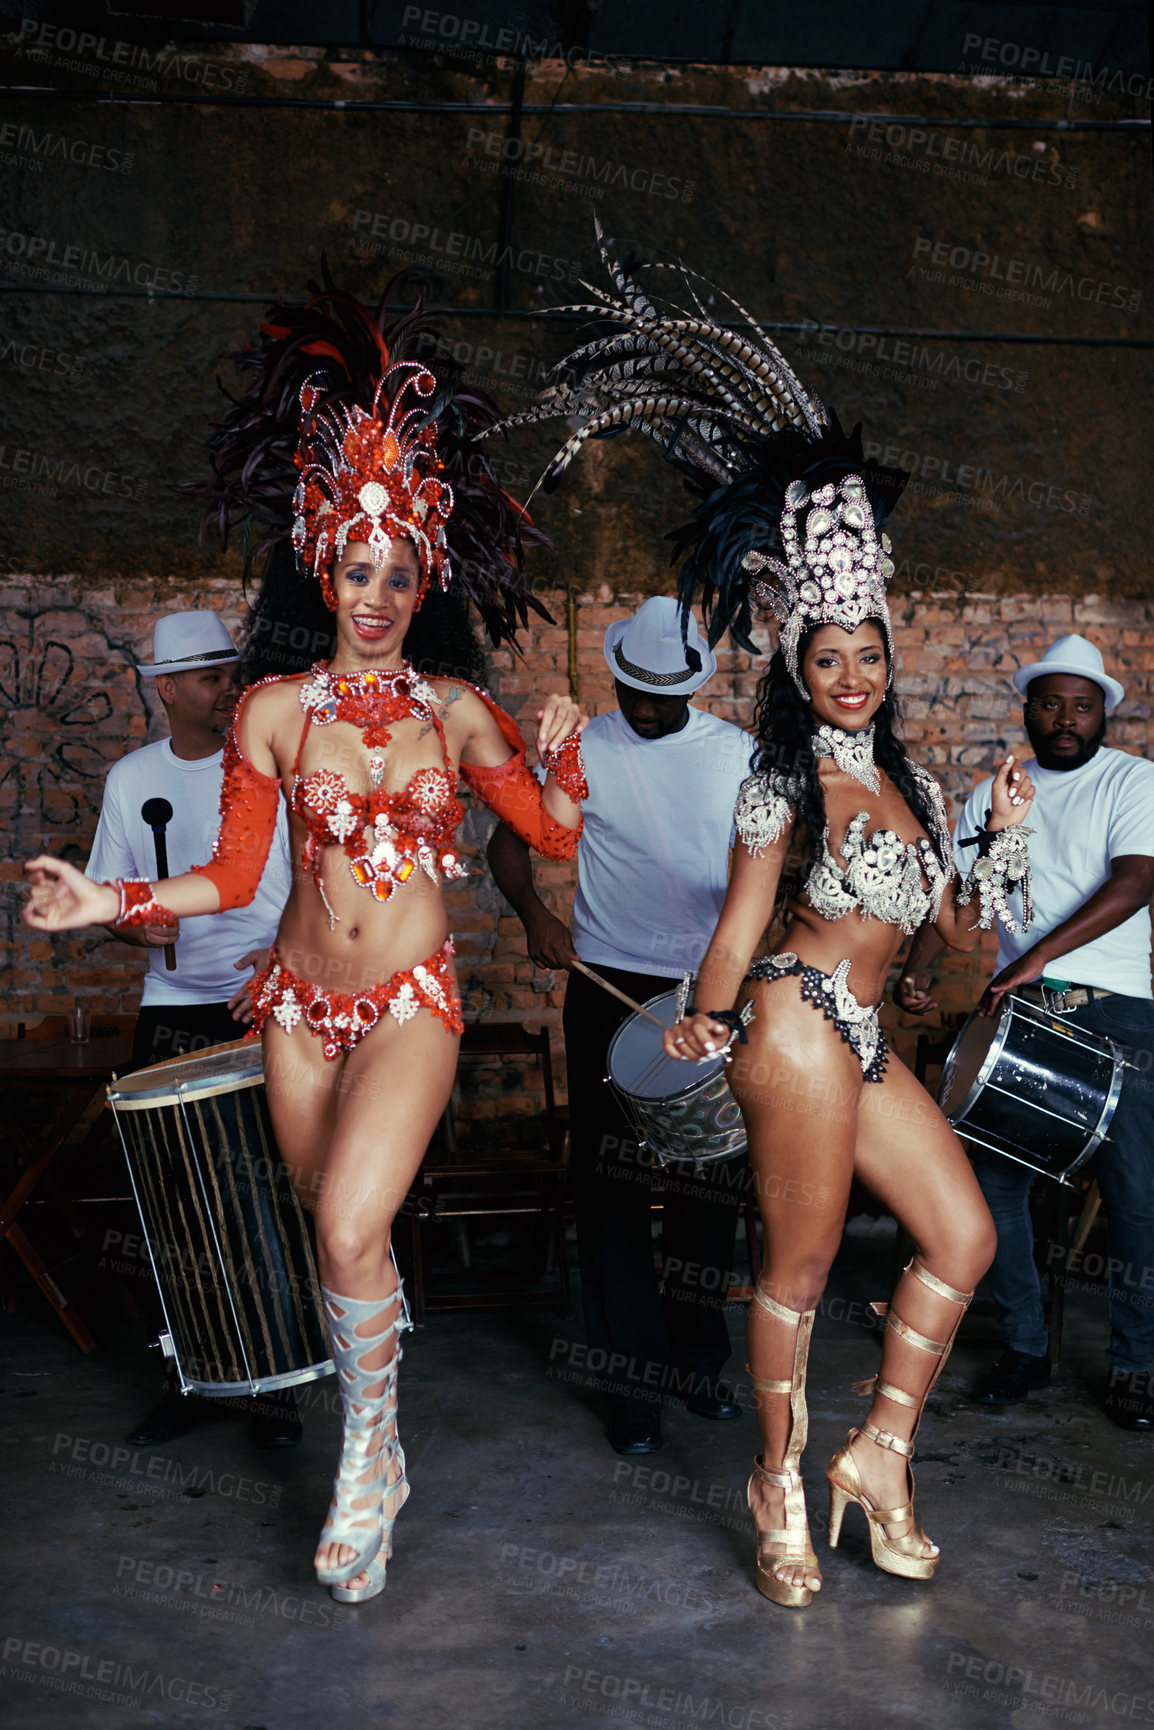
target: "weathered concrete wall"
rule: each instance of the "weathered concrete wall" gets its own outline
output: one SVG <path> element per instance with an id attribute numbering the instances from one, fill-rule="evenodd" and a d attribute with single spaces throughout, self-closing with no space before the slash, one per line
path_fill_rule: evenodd
<path id="1" fill-rule="evenodd" d="M 199 469 L 221 357 L 252 331 L 267 296 L 300 293 L 323 248 L 339 278 L 369 296 L 406 263 L 424 268 L 439 299 L 474 312 L 450 321 L 477 378 L 510 408 L 522 406 L 542 367 L 578 338 L 575 324 L 540 324 L 525 316 L 574 297 L 594 265 L 593 213 L 628 247 L 685 261 L 718 279 L 760 318 L 807 324 L 780 340 L 806 379 L 919 472 L 901 511 L 900 585 L 1146 595 L 1151 581 L 1141 494 L 1148 458 L 1149 349 L 874 336 L 872 330 L 970 331 L 1111 342 L 1154 334 L 1148 296 L 1151 195 L 1148 134 L 1141 131 L 1051 131 L 1041 121 L 1127 118 L 1137 107 L 991 79 L 637 67 L 569 72 L 542 62 L 526 78 L 525 101 L 601 104 L 603 113 L 529 113 L 506 165 L 507 115 L 169 105 L 191 88 L 177 76 L 155 79 L 160 106 L 89 103 L 102 74 L 22 58 L 11 75 L 73 84 L 77 100 L 13 100 L 2 274 L 18 292 L 4 295 L 3 541 L 7 569 L 78 570 L 97 585 L 110 574 L 202 576 L 221 566 L 193 549 L 194 510 L 168 490 Z M 599 451 L 544 510 L 567 582 L 618 584 L 620 567 L 663 581 L 654 542 L 681 509 L 676 477 L 620 447 Z M 512 75 L 423 56 L 225 49 L 218 62 L 249 94 L 311 99 L 507 102 Z M 507 318 L 492 319 L 504 165 L 514 170 Z M 549 433 L 523 433 L 511 450 L 513 476 L 531 483 L 549 450 Z M 877 112 L 951 121 L 941 126 L 870 124 Z M 740 110 L 739 116 L 685 116 L 669 110 L 687 102 Z M 859 116 L 850 124 L 780 116 L 833 109 Z M 665 104 L 665 114 L 607 111 L 626 100 Z"/>

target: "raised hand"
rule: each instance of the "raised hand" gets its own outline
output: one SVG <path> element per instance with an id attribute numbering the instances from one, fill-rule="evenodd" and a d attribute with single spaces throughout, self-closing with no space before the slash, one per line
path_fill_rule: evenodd
<path id="1" fill-rule="evenodd" d="M 26 863 L 24 868 L 31 892 L 23 913 L 25 923 L 40 931 L 53 932 L 113 923 L 120 909 L 119 893 L 112 886 L 93 882 L 69 862 L 42 855 Z"/>
<path id="2" fill-rule="evenodd" d="M 543 706 L 537 713 L 537 731 L 536 748 L 539 755 L 544 751 L 559 745 L 574 732 L 581 733 L 589 723 L 589 717 L 569 695 L 553 694 L 548 697 Z"/>
<path id="3" fill-rule="evenodd" d="M 1011 752 L 1005 759 L 996 773 L 991 794 L 991 813 L 989 828 L 996 830 L 1018 825 L 1024 821 L 1035 794 L 1034 784 L 1027 773 L 1019 766 Z"/>

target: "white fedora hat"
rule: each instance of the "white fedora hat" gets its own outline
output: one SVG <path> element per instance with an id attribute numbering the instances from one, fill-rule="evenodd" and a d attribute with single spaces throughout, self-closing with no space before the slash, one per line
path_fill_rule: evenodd
<path id="1" fill-rule="evenodd" d="M 1025 699 L 1031 680 L 1051 674 L 1066 674 L 1079 676 L 1097 684 L 1104 691 L 1106 712 L 1112 712 L 1125 696 L 1124 686 L 1105 673 L 1102 655 L 1096 646 L 1079 634 L 1070 634 L 1053 643 L 1044 653 L 1041 661 L 1019 668 L 1011 679 L 1014 686 Z"/>
<path id="2" fill-rule="evenodd" d="M 681 634 L 681 617 L 678 602 L 669 596 L 654 596 L 645 601 L 634 616 L 610 624 L 604 638 L 605 659 L 615 679 L 633 688 L 661 696 L 687 695 L 699 689 L 716 671 L 716 657 L 701 636 L 692 614 L 688 621 L 688 645 L 701 658 L 700 670 L 695 672 L 687 662 Z"/>
<path id="3" fill-rule="evenodd" d="M 140 665 L 139 672 L 144 676 L 172 674 L 235 663 L 240 659 L 227 628 L 216 613 L 209 611 L 189 611 L 170 614 L 159 619 L 154 629 L 153 663 Z"/>

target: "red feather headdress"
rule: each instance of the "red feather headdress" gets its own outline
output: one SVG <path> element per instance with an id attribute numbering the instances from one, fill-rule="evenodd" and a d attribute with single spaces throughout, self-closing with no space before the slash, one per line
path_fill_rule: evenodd
<path id="1" fill-rule="evenodd" d="M 329 572 L 350 541 L 363 540 L 379 556 L 391 538 L 411 538 L 420 560 L 422 596 L 435 576 L 444 590 L 454 576 L 478 607 L 493 642 L 513 641 L 529 610 L 550 617 L 531 592 L 522 564 L 525 545 L 549 545 L 522 507 L 502 489 L 477 438 L 497 425 L 499 411 L 487 394 L 461 388 L 460 369 L 445 349 L 419 299 L 415 309 L 389 320 L 390 283 L 375 311 L 336 287 L 322 258 L 323 285 L 309 283 L 310 299 L 304 305 L 275 307 L 261 328 L 261 346 L 229 357 L 251 376 L 250 388 L 232 407 L 209 441 L 212 476 L 180 489 L 207 502 L 200 540 L 214 526 L 224 546 L 234 525 L 245 525 L 246 572 L 278 543 L 290 537 L 301 568 L 318 578 L 328 606 L 335 605 Z"/>

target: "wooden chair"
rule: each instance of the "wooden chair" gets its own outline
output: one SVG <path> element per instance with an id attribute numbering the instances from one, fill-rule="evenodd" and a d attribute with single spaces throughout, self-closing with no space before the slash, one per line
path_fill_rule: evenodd
<path id="1" fill-rule="evenodd" d="M 540 1064 L 544 1096 L 544 1126 L 537 1146 L 521 1147 L 504 1142 L 492 1150 L 471 1146 L 459 1136 L 453 1101 L 447 1106 L 403 1211 L 410 1221 L 412 1307 L 415 1324 L 423 1325 L 427 1312 L 484 1308 L 558 1306 L 567 1319 L 573 1314 L 566 1233 L 565 1182 L 567 1135 L 556 1106 L 548 1028 L 533 1032 L 518 1023 L 475 1023 L 466 1028 L 460 1051 L 464 1062 L 530 1058 Z M 429 1290 L 431 1232 L 439 1221 L 458 1221 L 465 1244 L 464 1222 L 470 1218 L 536 1215 L 536 1224 L 528 1272 L 518 1284 L 495 1283 L 466 1290 Z M 533 1290 L 545 1272 L 551 1248 L 558 1276 L 556 1290 Z"/>

